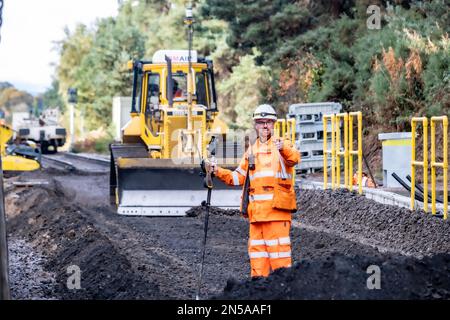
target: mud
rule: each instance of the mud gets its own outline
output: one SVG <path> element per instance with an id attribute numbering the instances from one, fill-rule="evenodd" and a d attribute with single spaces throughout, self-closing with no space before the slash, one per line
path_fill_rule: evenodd
<path id="1" fill-rule="evenodd" d="M 210 215 L 232 216 L 237 216 L 241 215 L 239 210 L 229 209 L 224 209 L 216 207 L 210 207 L 209 212 Z M 195 217 L 206 214 L 206 207 L 200 206 L 196 206 L 198 207 L 193 207 L 186 212 L 187 217 Z"/>
<path id="2" fill-rule="evenodd" d="M 298 198 L 299 212 L 294 214 L 291 235 L 294 268 L 274 272 L 268 279 L 251 280 L 247 250 L 248 222 L 240 216 L 237 210 L 223 210 L 211 207 L 201 298 L 250 299 L 342 299 L 392 299 L 396 298 L 449 299 L 449 223 L 424 214 L 394 207 L 381 205 L 352 193 L 341 191 L 300 190 Z M 83 175 L 46 169 L 32 173 L 27 173 L 15 178 L 25 180 L 39 179 L 48 181 L 47 185 L 28 187 L 18 187 L 11 184 L 13 178 L 7 180 L 6 189 L 7 224 L 10 239 L 18 239 L 27 245 L 15 249 L 16 254 L 31 257 L 38 255 L 42 258 L 36 267 L 33 261 L 21 260 L 16 265 L 29 265 L 51 278 L 48 284 L 37 284 L 42 290 L 34 292 L 33 272 L 17 273 L 16 282 L 21 284 L 26 293 L 15 298 L 72 299 L 194 299 L 196 293 L 203 233 L 204 207 L 193 207 L 185 218 L 161 217 L 137 217 L 119 216 L 109 204 L 108 175 Z M 366 273 L 368 265 L 379 265 L 381 270 L 381 290 L 368 290 L 366 284 L 370 275 Z M 68 289 L 67 282 L 71 275 L 66 268 L 73 265 L 79 266 L 81 271 L 81 289 Z"/>
<path id="3" fill-rule="evenodd" d="M 349 299 L 450 299 L 450 282 L 449 271 L 450 255 L 437 255 L 433 257 L 427 257 L 422 260 L 400 256 L 385 255 L 381 258 L 377 257 L 360 255 L 345 255 L 336 252 L 317 259 L 306 259 L 287 269 L 278 269 L 267 278 L 259 278 L 241 283 L 231 280 L 227 284 L 222 295 L 214 297 L 220 299 Z M 369 267 L 374 265 L 380 268 L 380 281 L 378 290 L 373 280 L 367 278 L 374 274 Z M 372 285 L 369 290 L 368 282 Z"/>
<path id="4" fill-rule="evenodd" d="M 108 175 L 81 176 L 62 172 L 44 171 L 21 175 L 21 180 L 47 179 L 49 185 L 24 188 L 12 186 L 9 180 L 6 202 L 7 204 L 9 237 L 18 237 L 32 245 L 35 251 L 44 251 L 48 257 L 45 269 L 56 274 L 56 288 L 50 295 L 59 299 L 189 299 L 195 298 L 197 285 L 203 224 L 202 214 L 197 218 L 170 218 L 126 217 L 117 215 L 114 209 L 108 205 Z M 206 297 L 213 293 L 220 293 L 230 275 L 238 275 L 243 280 L 250 271 L 245 258 L 246 229 L 244 220 L 237 218 L 229 225 L 229 217 L 214 214 L 217 210 L 213 208 L 209 231 L 211 236 L 208 240 L 202 296 Z M 66 285 L 70 275 L 66 269 L 72 265 L 80 266 L 81 273 L 81 290 L 69 290 Z M 234 262 L 218 276 L 216 268 L 230 258 Z"/>
<path id="5" fill-rule="evenodd" d="M 132 293 L 134 298 L 156 298 L 159 294 L 158 288 L 141 277 L 130 270 L 130 264 L 124 255 L 120 253 L 108 239 L 97 231 L 88 218 L 82 214 L 83 208 L 73 205 L 68 205 L 64 193 L 55 190 L 55 183 L 49 187 L 37 188 L 27 188 L 17 194 L 19 198 L 12 202 L 20 201 L 20 206 L 16 205 L 16 211 L 13 218 L 8 219 L 8 232 L 32 244 L 35 250 L 41 251 L 48 257 L 43 265 L 45 269 L 55 274 L 56 284 L 51 292 L 47 292 L 48 295 L 64 299 L 113 299 L 130 298 L 126 292 L 129 288 L 140 287 Z M 67 284 L 71 273 L 68 268 L 75 265 L 81 269 L 81 288 L 70 289 Z"/>
<path id="6" fill-rule="evenodd" d="M 292 268 L 276 270 L 268 279 L 254 279 L 241 282 L 233 280 L 229 281 L 222 294 L 215 297 L 221 299 L 450 299 L 450 250 L 448 241 L 450 234 L 450 223 L 419 211 L 413 212 L 404 208 L 379 204 L 355 193 L 345 191 L 300 190 L 298 194 L 298 211 L 293 218 L 293 224 L 300 229 L 300 238 L 310 232 L 317 232 L 316 236 L 304 242 L 317 242 L 314 246 L 319 252 L 311 252 L 295 245 L 295 227 L 292 236 L 294 240 L 293 250 L 304 251 Z M 372 273 L 367 273 L 368 267 L 374 265 L 380 267 L 381 288 L 377 290 L 368 290 L 367 280 Z M 349 243 L 359 244 L 357 250 L 349 250 L 350 246 L 346 248 L 340 245 L 332 248 L 334 238 L 347 239 Z M 330 235 L 331 242 L 318 240 L 326 234 Z"/>

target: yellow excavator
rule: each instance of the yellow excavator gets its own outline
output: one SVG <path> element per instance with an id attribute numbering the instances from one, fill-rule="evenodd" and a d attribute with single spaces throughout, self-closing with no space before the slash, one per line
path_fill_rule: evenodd
<path id="1" fill-rule="evenodd" d="M 122 143 L 111 144 L 110 192 L 117 206 L 117 213 L 127 215 L 172 216 L 183 216 L 190 207 L 200 205 L 206 194 L 200 174 L 201 170 L 200 163 L 207 155 L 207 147 L 213 136 L 219 142 L 216 157 L 219 165 L 235 169 L 243 153 L 242 147 L 234 141 L 227 141 L 227 126 L 218 117 L 213 65 L 212 61 L 197 56 L 197 52 L 192 50 L 159 50 L 153 56 L 151 61 L 130 61 L 128 66 L 133 72 L 133 89 L 131 111 L 131 119 L 122 129 Z M 231 190 L 219 181 L 215 181 L 212 205 L 224 208 L 237 208 L 240 202 L 240 189 Z"/>
<path id="2" fill-rule="evenodd" d="M 0 152 L 3 171 L 9 172 L 32 171 L 40 168 L 40 153 L 36 145 L 32 146 L 28 146 L 12 144 L 7 144 L 13 136 L 14 131 L 10 126 L 5 123 L 3 119 L 0 119 Z"/>

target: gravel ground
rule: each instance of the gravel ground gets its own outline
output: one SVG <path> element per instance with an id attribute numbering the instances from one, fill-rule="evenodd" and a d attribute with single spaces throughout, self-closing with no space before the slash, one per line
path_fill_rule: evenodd
<path id="1" fill-rule="evenodd" d="M 450 238 L 450 221 L 435 217 L 422 211 L 412 211 L 408 209 L 388 205 L 384 205 L 368 199 L 354 192 L 344 189 L 336 191 L 326 190 L 301 190 L 298 194 L 298 214 L 294 217 L 298 223 L 319 227 L 319 231 L 330 232 L 348 239 L 389 251 L 397 252 L 406 255 L 410 255 L 418 258 L 439 253 L 450 253 L 450 242 L 445 240 Z"/>
<path id="2" fill-rule="evenodd" d="M 449 299 L 449 251 L 449 224 L 419 212 L 413 213 L 408 210 L 382 205 L 352 193 L 343 191 L 300 190 L 299 195 L 299 212 L 294 215 L 291 236 L 294 268 L 276 271 L 269 279 L 251 279 L 247 250 L 248 222 L 235 211 L 212 208 L 209 223 L 208 237 L 201 297 L 236 299 L 258 298 L 273 299 L 416 299 Z M 55 276 L 52 290 L 42 290 L 43 298 L 70 299 L 193 299 L 196 293 L 203 229 L 203 207 L 194 207 L 186 218 L 158 217 L 120 217 L 108 203 L 108 175 L 80 175 L 52 169 L 20 175 L 20 179 L 47 179 L 50 184 L 25 188 L 8 185 L 6 202 L 10 237 L 21 238 L 34 253 L 39 252 L 46 258 L 40 261 L 44 271 Z M 382 290 L 367 291 L 367 267 L 371 265 L 380 265 Z M 67 289 L 67 268 L 71 265 L 78 265 L 81 271 L 81 290 Z M 34 286 L 25 275 L 19 275 L 16 282 Z M 26 260 L 15 265 L 34 265 Z"/>
<path id="3" fill-rule="evenodd" d="M 25 241 L 21 239 L 10 238 L 8 241 L 9 261 L 10 287 L 12 299 L 20 300 L 53 299 L 52 292 L 54 291 L 55 283 L 55 275 L 51 273 L 44 271 L 44 268 L 46 257 L 39 253 L 29 244 Z"/>
<path id="4" fill-rule="evenodd" d="M 434 217 L 421 211 L 412 212 L 408 209 L 380 204 L 356 193 L 345 190 L 298 190 L 298 212 L 294 215 L 293 224 L 301 230 L 300 236 L 304 236 L 309 231 L 316 231 L 318 238 L 326 234 L 333 238 L 347 239 L 351 243 L 363 244 L 356 250 L 345 249 L 340 245 L 330 249 L 326 255 L 305 252 L 292 268 L 277 270 L 267 279 L 255 279 L 244 281 L 229 281 L 223 293 L 215 297 L 222 299 L 450 299 L 450 242 L 450 224 L 446 221 Z M 366 285 L 368 276 L 367 269 L 371 264 L 380 268 L 382 286 L 380 290 L 369 290 Z M 330 244 L 325 241 L 317 243 L 315 248 L 322 249 Z"/>

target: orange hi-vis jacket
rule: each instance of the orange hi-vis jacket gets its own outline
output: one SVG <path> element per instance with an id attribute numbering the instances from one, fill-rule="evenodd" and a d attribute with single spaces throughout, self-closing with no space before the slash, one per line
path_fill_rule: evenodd
<path id="1" fill-rule="evenodd" d="M 375 184 L 374 184 L 373 180 L 366 175 L 363 174 L 361 183 L 363 187 L 374 188 L 375 188 Z M 358 175 L 356 172 L 353 177 L 353 185 L 357 186 L 358 184 Z"/>
<path id="2" fill-rule="evenodd" d="M 245 153 L 238 167 L 233 171 L 219 167 L 216 176 L 228 185 L 244 185 L 248 164 L 248 156 L 249 152 L 253 153 L 255 160 L 255 170 L 250 170 L 250 185 L 248 215 L 250 222 L 278 221 L 291 221 L 291 213 L 296 211 L 296 197 L 293 182 L 294 167 L 300 160 L 300 154 L 292 145 L 290 141 L 285 139 L 281 150 L 278 150 L 274 143 L 274 139 L 270 138 L 267 142 L 263 143 L 258 139 Z"/>

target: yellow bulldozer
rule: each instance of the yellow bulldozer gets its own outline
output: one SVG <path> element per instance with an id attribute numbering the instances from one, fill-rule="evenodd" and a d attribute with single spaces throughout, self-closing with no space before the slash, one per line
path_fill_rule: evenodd
<path id="1" fill-rule="evenodd" d="M 110 193 L 117 206 L 117 213 L 127 215 L 166 216 L 183 216 L 190 207 L 200 205 L 206 194 L 200 175 L 201 171 L 200 162 L 206 157 L 208 144 L 213 137 L 219 142 L 216 157 L 220 166 L 234 169 L 238 164 L 243 152 L 238 143 L 227 141 L 227 127 L 218 117 L 214 78 L 213 61 L 198 57 L 195 50 L 159 50 L 153 56 L 151 61 L 129 61 L 128 66 L 133 72 L 133 89 L 130 121 L 122 128 L 122 138 L 120 143 L 110 145 L 111 159 L 110 182 Z M 240 189 L 232 190 L 216 179 L 214 183 L 214 193 L 212 205 L 224 208 L 238 208 L 240 201 Z"/>
<path id="2" fill-rule="evenodd" d="M 14 132 L 12 128 L 5 123 L 3 119 L 0 119 L 0 153 L 3 171 L 10 172 L 32 171 L 40 168 L 40 153 L 38 148 L 35 144 L 34 146 L 20 144 L 7 144 L 13 136 Z"/>

